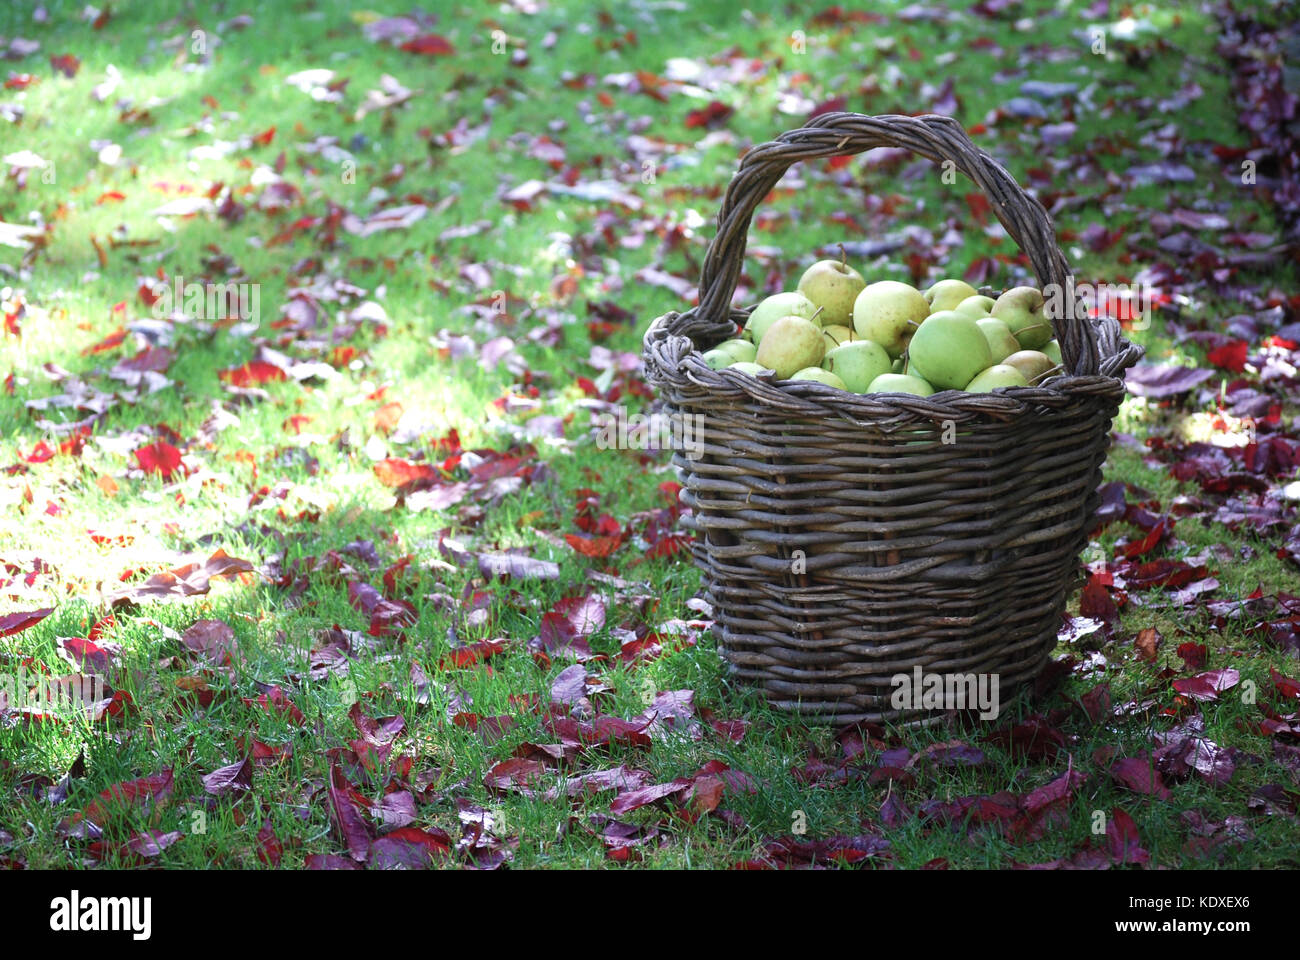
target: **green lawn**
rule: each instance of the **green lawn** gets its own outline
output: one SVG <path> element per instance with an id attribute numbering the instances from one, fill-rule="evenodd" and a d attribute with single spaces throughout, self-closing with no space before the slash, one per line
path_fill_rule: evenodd
<path id="1" fill-rule="evenodd" d="M 929 111 L 951 78 L 957 113 L 977 143 L 1042 195 L 1079 195 L 1055 216 L 1063 248 L 1079 276 L 1131 281 L 1148 263 L 1121 242 L 1095 253 L 1081 239 L 1091 224 L 1139 235 L 1155 210 L 1218 209 L 1240 230 L 1276 231 L 1271 211 L 1210 152 L 1209 145 L 1243 146 L 1209 15 L 1194 3 L 1135 6 L 1147 30 L 1109 27 L 1107 55 L 1091 52 L 1084 2 L 1017 4 L 995 20 L 958 5 L 946 20 L 899 19 L 900 3 L 862 20 L 794 15 L 790 4 L 546 4 L 449 4 L 419 32 L 447 42 L 428 54 L 370 38 L 364 28 L 402 6 L 270 1 L 248 6 L 251 23 L 194 19 L 193 6 L 118 1 L 102 26 L 83 21 L 81 4 L 47 0 L 48 22 L 36 23 L 26 1 L 0 9 L 0 37 L 39 40 L 39 51 L 6 61 L 0 127 L 4 155 L 32 150 L 45 164 L 0 179 L 0 222 L 48 228 L 24 248 L 0 245 L 11 331 L 0 338 L 0 615 L 52 607 L 52 615 L 0 641 L 5 674 L 77 671 L 63 638 L 84 638 L 102 617 L 91 665 L 123 696 L 100 719 L 0 717 L 0 861 L 30 866 L 302 867 L 307 857 L 348 856 L 348 828 L 377 836 L 398 823 L 450 835 L 490 810 L 491 829 L 438 864 L 512 855 L 514 867 L 729 867 L 761 856 L 774 838 L 856 837 L 868 864 L 981 868 L 1068 858 L 1094 837 L 1095 811 L 1128 813 L 1153 864 L 1187 867 L 1295 865 L 1293 812 L 1250 814 L 1252 793 L 1296 777 L 1237 691 L 1198 705 L 1208 738 L 1241 754 L 1226 785 L 1193 776 L 1162 799 L 1126 790 L 1105 773 L 1112 757 L 1140 757 L 1169 725 L 1179 642 L 1207 643 L 1210 668 L 1233 666 L 1263 691 L 1296 666 L 1238 618 L 1216 632 L 1203 608 L 1189 614 L 1150 594 L 1124 608 L 1114 643 L 1061 647 L 1082 662 L 1052 694 L 1005 703 L 999 728 L 1040 716 L 1065 738 L 1053 755 L 1024 757 L 985 739 L 985 726 L 870 732 L 857 760 L 849 736 L 791 721 L 727 679 L 694 598 L 699 575 L 665 537 L 677 517 L 667 456 L 598 450 L 589 420 L 601 402 L 647 405 L 639 370 L 621 366 L 654 316 L 685 306 L 725 185 L 745 147 L 801 124 L 815 103 L 868 113 Z M 747 272 L 753 301 L 770 275 L 791 285 L 822 245 L 903 237 L 900 251 L 855 265 L 870 279 L 960 277 L 978 257 L 1000 257 L 988 283 L 1008 287 L 1027 275 L 1006 236 L 986 237 L 969 185 L 921 164 L 812 164 L 755 219 Z M 601 744 L 542 750 L 562 738 L 544 710 L 569 659 L 529 648 L 556 630 L 556 603 L 593 595 L 605 606 L 589 641 L 586 694 L 598 714 L 633 719 L 674 691 L 693 691 L 694 720 Z M 960 797 L 1029 793 L 1071 771 L 1082 773 L 1064 813 L 1028 838 L 914 813 Z M 1250 559 L 1213 562 L 1220 600 L 1289 589 L 1296 578 L 1272 540 L 1188 521 L 1171 556 L 1252 545 Z M 156 318 L 141 290 L 179 276 L 190 282 L 254 284 L 261 315 Z M 256 569 L 183 599 L 110 608 L 113 593 L 221 549 Z M 1045 148 L 1036 122 L 989 118 L 1029 80 L 1077 84 L 1095 106 Z M 1213 409 L 1128 399 L 1116 427 L 1139 438 L 1202 424 Z M 915 761 L 905 781 L 870 775 L 880 752 L 958 740 L 983 751 L 977 764 Z M 687 777 L 724 763 L 722 804 L 707 814 L 710 774 L 666 801 L 611 815 L 618 789 Z M 1194 489 L 1120 444 L 1106 474 L 1146 489 L 1164 505 Z M 1108 190 L 1134 163 L 1156 163 L 1172 125 L 1191 180 Z M 1205 365 L 1204 351 L 1168 335 L 1166 310 L 1135 336 L 1158 359 Z M 166 771 L 175 783 L 96 810 L 99 838 L 78 818 L 103 790 Z M 527 556 L 559 567 L 508 580 L 488 577 L 467 552 Z M 453 504 L 384 481 L 404 466 L 467 487 Z M 1214 329 L 1240 305 L 1198 288 L 1182 319 Z M 189 627 L 208 618 L 230 626 L 229 653 L 201 651 Z M 1104 680 L 1119 711 L 1094 724 L 1077 701 Z M 182 464 L 146 473 L 136 452 L 160 442 L 182 452 Z M 1153 626 L 1165 637 L 1154 665 L 1141 660 L 1131 638 Z M 1295 285 L 1281 264 L 1248 275 L 1261 291 Z M 201 778 L 253 756 L 234 789 Z M 611 537 L 609 556 L 585 556 L 571 536 Z M 1190 108 L 1155 107 L 1193 82 L 1204 92 Z M 1135 527 L 1113 524 L 1090 555 L 1103 556 Z M 398 207 L 419 218 L 392 230 L 371 217 Z M 351 582 L 389 594 L 373 617 Z M 1067 100 L 1045 99 L 1046 123 L 1069 121 Z M 371 731 L 366 719 L 402 715 L 400 734 Z M 81 60 L 71 79 L 50 64 L 65 53 Z M 704 126 L 713 100 L 735 112 Z M 574 778 L 623 766 L 622 779 Z M 1193 827 L 1226 822 L 1209 840 Z"/>

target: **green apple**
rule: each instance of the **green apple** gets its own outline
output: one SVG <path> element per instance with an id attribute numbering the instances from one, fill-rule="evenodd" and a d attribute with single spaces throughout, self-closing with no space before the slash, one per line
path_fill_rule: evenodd
<path id="1" fill-rule="evenodd" d="M 1057 364 L 1063 363 L 1059 341 L 1055 339 L 1051 339 L 1042 348 L 1042 352 L 1050 358 Z"/>
<path id="2" fill-rule="evenodd" d="M 727 352 L 737 361 L 745 361 L 754 362 L 756 354 L 756 346 L 747 340 L 733 339 L 718 344 L 713 350 Z"/>
<path id="3" fill-rule="evenodd" d="M 760 343 L 763 335 L 772 323 L 784 316 L 793 315 L 810 319 L 817 313 L 817 306 L 801 293 L 795 292 L 785 292 L 770 296 L 757 305 L 751 313 L 745 326 L 745 332 L 750 340 L 756 345 Z"/>
<path id="4" fill-rule="evenodd" d="M 901 356 L 893 360 L 890 372 L 897 374 L 903 374 L 905 366 L 905 359 Z"/>
<path id="5" fill-rule="evenodd" d="M 803 380 L 814 381 L 843 390 L 848 389 L 842 379 L 835 374 L 820 367 L 808 367 L 798 371 L 788 379 L 794 381 Z"/>
<path id="6" fill-rule="evenodd" d="M 823 327 L 823 334 L 826 344 L 827 351 L 856 339 L 853 329 L 849 326 L 838 324 Z"/>
<path id="7" fill-rule="evenodd" d="M 942 311 L 930 315 L 917 329 L 908 348 L 908 367 L 910 372 L 920 376 L 937 389 L 962 389 L 981 371 L 992 365 L 992 354 L 984 334 L 973 318 L 951 311 Z"/>
<path id="8" fill-rule="evenodd" d="M 977 318 L 976 323 L 987 340 L 994 363 L 1000 363 L 1006 357 L 1020 350 L 1020 345 L 1003 320 L 989 316 Z"/>
<path id="9" fill-rule="evenodd" d="M 999 362 L 1013 367 L 1020 371 L 1027 382 L 1033 382 L 1055 366 L 1051 359 L 1044 353 L 1038 351 L 1022 350 L 1009 355 Z"/>
<path id="10" fill-rule="evenodd" d="M 990 312 L 992 316 L 1004 321 L 1023 349 L 1038 349 L 1045 345 L 1053 336 L 1051 324 L 1044 315 L 1044 299 L 1040 291 L 1032 287 L 1022 286 L 1004 292 L 996 301 Z"/>
<path id="11" fill-rule="evenodd" d="M 768 327 L 758 347 L 756 361 L 760 365 L 775 371 L 778 379 L 787 379 L 794 373 L 807 367 L 819 366 L 826 350 L 821 328 L 812 321 L 799 316 L 789 315 L 777 320 Z"/>
<path id="12" fill-rule="evenodd" d="M 822 325 L 847 325 L 852 322 L 855 299 L 866 285 L 860 274 L 846 264 L 842 249 L 841 261 L 822 260 L 815 263 L 806 270 L 798 283 L 797 290 L 816 305 L 823 308 Z"/>
<path id="13" fill-rule="evenodd" d="M 765 372 L 769 372 L 769 369 L 753 362 L 746 362 L 742 361 L 731 364 L 727 369 L 733 370 L 744 373 L 756 376 Z"/>
<path id="14" fill-rule="evenodd" d="M 1028 385 L 1027 380 L 1017 368 L 1006 364 L 995 364 L 982 371 L 966 385 L 965 390 L 973 393 L 990 392 L 996 389 L 1006 387 L 1023 387 Z"/>
<path id="15" fill-rule="evenodd" d="M 729 366 L 738 361 L 730 352 L 715 348 L 704 353 L 702 357 L 712 370 L 718 370 Z"/>
<path id="16" fill-rule="evenodd" d="M 891 357 L 897 358 L 906 350 L 911 337 L 930 312 L 929 304 L 919 290 L 899 281 L 885 280 L 868 285 L 858 296 L 853 307 L 853 327 L 860 338 L 872 340 L 884 348 Z"/>
<path id="17" fill-rule="evenodd" d="M 865 392 L 873 380 L 881 374 L 890 372 L 892 362 L 886 351 L 872 340 L 856 340 L 829 351 L 820 365 L 825 369 L 834 373 L 847 385 L 847 389 L 859 393 Z"/>
<path id="18" fill-rule="evenodd" d="M 929 304 L 931 312 L 940 312 L 954 309 L 965 300 L 978 295 L 977 291 L 969 284 L 961 280 L 953 279 L 944 279 L 934 284 L 925 292 L 924 297 Z"/>
<path id="19" fill-rule="evenodd" d="M 954 308 L 957 312 L 973 316 L 977 318 L 989 315 L 995 302 L 991 297 L 980 295 L 975 295 L 964 300 Z"/>
<path id="20" fill-rule="evenodd" d="M 925 380 L 914 376 L 892 373 L 887 373 L 876 377 L 869 386 L 867 393 L 906 393 L 921 396 L 931 396 L 934 392 L 933 387 Z"/>

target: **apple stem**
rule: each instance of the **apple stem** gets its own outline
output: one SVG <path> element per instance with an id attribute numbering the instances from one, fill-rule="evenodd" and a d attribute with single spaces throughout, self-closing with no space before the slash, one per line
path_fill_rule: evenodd
<path id="1" fill-rule="evenodd" d="M 1050 323 L 1038 323 L 1021 328 L 1017 333 L 1022 333 L 1026 331 L 1030 331 L 1046 327 L 1046 328 L 1050 329 Z"/>
<path id="2" fill-rule="evenodd" d="M 816 319 L 820 313 L 824 311 L 824 307 L 819 306 L 814 313 L 810 318 L 810 322 Z"/>
<path id="3" fill-rule="evenodd" d="M 845 248 L 842 242 L 838 244 L 840 250 L 841 256 L 841 265 L 847 268 L 847 256 Z"/>
<path id="4" fill-rule="evenodd" d="M 1028 384 L 1034 387 L 1047 378 L 1059 374 L 1063 369 L 1063 364 L 1058 364 L 1034 378 Z"/>

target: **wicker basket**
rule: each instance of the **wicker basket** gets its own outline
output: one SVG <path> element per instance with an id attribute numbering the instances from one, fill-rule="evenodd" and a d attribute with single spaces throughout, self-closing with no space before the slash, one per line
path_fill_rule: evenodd
<path id="1" fill-rule="evenodd" d="M 772 704 L 818 721 L 928 723 L 943 717 L 932 710 L 891 707 L 897 674 L 997 674 L 1002 695 L 1038 674 L 1054 644 L 1096 499 L 1112 419 L 1124 394 L 1123 372 L 1142 355 L 1113 320 L 1053 319 L 1067 373 L 1036 386 L 979 394 L 945 390 L 926 398 L 900 394 L 855 395 L 814 382 L 775 382 L 726 369 L 710 370 L 700 352 L 734 335 L 749 311 L 731 308 L 753 212 L 794 162 L 899 146 L 936 162 L 951 161 L 987 194 L 1000 221 L 1030 260 L 1040 283 L 1065 285 L 1068 269 L 1048 213 L 996 162 L 976 148 L 953 118 L 831 113 L 748 151 L 727 190 L 702 271 L 698 307 L 656 319 L 643 338 L 647 377 L 673 419 L 688 416 L 702 428 L 702 446 L 673 455 L 696 540 L 694 551 L 717 622 L 720 650 L 736 677 L 761 689 Z"/>

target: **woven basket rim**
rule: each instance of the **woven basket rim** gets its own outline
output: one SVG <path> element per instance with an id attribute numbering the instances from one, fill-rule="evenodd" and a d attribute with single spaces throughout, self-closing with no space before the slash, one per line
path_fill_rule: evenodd
<path id="1" fill-rule="evenodd" d="M 1125 393 L 1124 372 L 1141 358 L 1145 350 L 1124 337 L 1119 322 L 1109 317 L 1089 318 L 1079 303 L 1063 317 L 1049 317 L 1062 350 L 1065 371 L 1038 385 L 975 394 L 944 389 L 924 398 L 902 393 L 857 394 L 814 381 L 777 381 L 774 376 L 756 376 L 728 369 L 714 370 L 702 359 L 702 349 L 737 335 L 750 310 L 733 307 L 732 300 L 743 266 L 749 224 L 757 207 L 792 164 L 802 160 L 858 153 L 881 145 L 903 147 L 930 159 L 949 161 L 991 197 L 990 207 L 1032 264 L 1041 288 L 1051 283 L 1066 289 L 1069 270 L 1050 216 L 1038 201 L 1027 194 L 1001 164 L 976 148 L 958 122 L 947 116 L 870 116 L 853 113 L 828 113 L 747 152 L 728 187 L 702 269 L 698 304 L 682 312 L 671 311 L 653 320 L 642 341 L 648 382 L 658 389 L 691 393 L 694 406 L 708 406 L 706 395 L 715 392 L 721 406 L 742 398 L 796 417 L 866 420 L 964 419 L 984 415 L 1007 419 L 1038 409 L 1066 406 L 1086 397 L 1117 403 Z"/>

